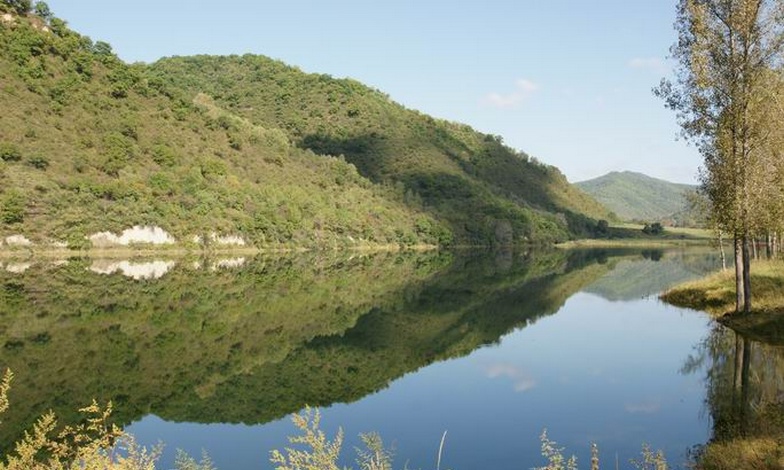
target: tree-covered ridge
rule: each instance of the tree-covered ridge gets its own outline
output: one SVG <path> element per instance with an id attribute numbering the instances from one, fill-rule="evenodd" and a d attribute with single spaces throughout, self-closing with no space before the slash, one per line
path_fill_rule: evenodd
<path id="1" fill-rule="evenodd" d="M 681 224 L 693 221 L 685 219 L 690 215 L 688 196 L 696 191 L 697 187 L 692 185 L 678 184 L 655 178 L 639 173 L 627 171 L 623 172 L 612 172 L 603 176 L 574 184 L 595 198 L 622 220 L 629 221 L 671 221 Z"/>
<path id="2" fill-rule="evenodd" d="M 205 93 L 222 107 L 258 125 L 280 128 L 298 146 L 320 154 L 343 155 L 364 176 L 377 183 L 401 188 L 408 202 L 448 222 L 458 239 L 477 243 L 504 242 L 510 240 L 560 238 L 585 233 L 590 223 L 581 214 L 604 218 L 608 213 L 589 197 L 569 185 L 560 172 L 504 145 L 499 137 L 482 134 L 464 125 L 434 119 L 393 102 L 384 94 L 350 79 L 335 79 L 327 75 L 308 74 L 280 62 L 258 55 L 224 57 L 202 56 L 165 58 L 150 67 L 150 76 L 168 83 L 187 100 Z"/>
<path id="3" fill-rule="evenodd" d="M 181 100 L 159 81 L 148 77 L 144 66 L 124 64 L 112 54 L 110 45 L 76 34 L 55 18 L 47 20 L 34 15 L 13 15 L 0 23 L 0 95 L 5 106 L 0 118 L 0 235 L 23 233 L 38 243 L 65 239 L 73 245 L 83 244 L 85 234 L 108 230 L 117 232 L 134 225 L 156 225 L 183 241 L 203 233 L 238 233 L 256 245 L 280 244 L 317 245 L 448 243 L 451 234 L 441 222 L 405 203 L 403 190 L 373 184 L 342 159 L 320 156 L 292 145 L 282 132 L 253 125 L 204 101 Z"/>

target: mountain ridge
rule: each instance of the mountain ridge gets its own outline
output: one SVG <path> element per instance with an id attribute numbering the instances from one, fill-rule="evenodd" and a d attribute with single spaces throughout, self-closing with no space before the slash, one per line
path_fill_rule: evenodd
<path id="1" fill-rule="evenodd" d="M 614 171 L 599 177 L 574 183 L 579 188 L 591 195 L 619 218 L 626 221 L 673 221 L 677 224 L 683 224 L 695 217 L 689 208 L 687 195 L 696 191 L 698 186 L 679 183 L 675 183 L 637 172 L 629 171 Z"/>

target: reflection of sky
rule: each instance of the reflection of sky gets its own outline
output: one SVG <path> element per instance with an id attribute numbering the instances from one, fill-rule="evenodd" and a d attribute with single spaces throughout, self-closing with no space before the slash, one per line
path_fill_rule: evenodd
<path id="1" fill-rule="evenodd" d="M 591 294 L 576 294 L 566 304 L 560 312 L 504 337 L 499 345 L 483 348 L 464 358 L 435 364 L 396 381 L 388 388 L 350 405 L 336 405 L 324 410 L 323 428 L 330 436 L 342 425 L 346 433 L 343 456 L 345 465 L 354 465 L 353 449 L 359 432 L 378 431 L 389 445 L 395 445 L 396 467 L 434 468 L 441 434 L 448 430 L 441 468 L 470 469 L 480 468 L 517 469 L 541 465 L 538 435 L 547 427 L 549 437 L 578 455 L 583 467 L 589 460 L 589 442 L 597 442 L 604 462 L 614 461 L 616 452 L 623 463 L 638 455 L 642 442 L 664 450 L 672 464 L 680 465 L 686 448 L 707 441 L 710 424 L 700 417 L 704 390 L 697 375 L 685 376 L 679 373 L 682 364 L 705 333 L 707 321 L 702 315 L 681 311 L 651 299 L 612 303 Z M 205 447 L 221 469 L 268 468 L 268 450 L 286 445 L 285 435 L 294 429 L 285 419 L 265 426 L 215 425 L 177 425 L 150 417 L 130 428 L 143 442 L 152 443 L 161 438 L 172 450 L 180 446 L 197 456 Z"/>

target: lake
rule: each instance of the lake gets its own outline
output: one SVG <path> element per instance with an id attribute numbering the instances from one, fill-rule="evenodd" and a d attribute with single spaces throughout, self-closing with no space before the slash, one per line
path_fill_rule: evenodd
<path id="1" fill-rule="evenodd" d="M 309 404 L 322 412 L 321 428 L 332 438 L 340 427 L 346 433 L 341 463 L 353 466 L 359 433 L 376 431 L 394 451 L 396 467 L 435 469 L 443 434 L 441 469 L 526 469 L 544 464 L 538 439 L 543 430 L 587 468 L 591 442 L 598 444 L 604 468 L 627 468 L 644 443 L 663 451 L 675 469 L 686 464 L 690 452 L 707 442 L 737 409 L 759 409 L 760 396 L 776 396 L 778 375 L 769 372 L 773 384 L 743 395 L 754 407 L 728 407 L 718 397 L 732 395 L 740 382 L 726 379 L 729 359 L 745 349 L 749 366 L 771 367 L 779 359 L 759 359 L 767 349 L 734 341 L 733 333 L 714 326 L 704 314 L 668 306 L 656 298 L 661 289 L 719 268 L 718 254 L 706 249 L 632 251 L 628 250 L 345 254 L 134 260 L 2 261 L 0 296 L 0 365 L 11 367 L 16 376 L 10 396 L 11 406 L 0 427 L 0 446 L 7 451 L 24 427 L 49 408 L 68 423 L 79 419 L 76 410 L 94 399 L 114 401 L 114 418 L 143 444 L 166 443 L 161 468 L 171 468 L 178 447 L 198 458 L 204 449 L 220 469 L 270 469 L 269 452 L 288 445 L 287 436 L 297 433 L 289 417 Z"/>

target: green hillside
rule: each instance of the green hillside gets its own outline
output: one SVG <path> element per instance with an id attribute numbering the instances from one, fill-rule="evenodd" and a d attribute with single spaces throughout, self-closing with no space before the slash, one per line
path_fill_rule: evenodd
<path id="1" fill-rule="evenodd" d="M 574 184 L 592 196 L 621 219 L 627 221 L 652 221 L 675 220 L 678 224 L 695 217 L 689 212 L 686 194 L 696 191 L 696 186 L 672 183 L 667 181 L 650 177 L 640 173 L 627 171 L 623 172 L 613 172 L 597 178 Z"/>
<path id="2" fill-rule="evenodd" d="M 159 226 L 182 242 L 210 233 L 240 236 L 255 246 L 346 246 L 392 244 L 499 244 L 554 241 L 585 235 L 605 213 L 596 202 L 571 186 L 557 169 L 537 162 L 503 145 L 499 137 L 481 134 L 463 125 L 439 121 L 393 103 L 387 96 L 353 81 L 308 74 L 262 56 L 174 58 L 153 65 L 125 64 L 113 54 L 108 44 L 79 35 L 54 16 L 18 15 L 8 2 L 0 2 L 0 9 L 12 13 L 0 22 L 0 96 L 5 107 L 0 116 L 0 237 L 23 234 L 38 244 L 65 240 L 73 247 L 86 245 L 85 235 L 102 231 L 118 232 L 135 225 Z"/>
<path id="3" fill-rule="evenodd" d="M 340 155 L 356 166 L 360 174 L 381 185 L 396 187 L 405 192 L 407 202 L 447 222 L 459 240 L 482 244 L 524 239 L 533 240 L 553 239 L 586 234 L 590 224 L 582 214 L 597 218 L 607 217 L 607 212 L 595 201 L 569 184 L 560 172 L 504 145 L 500 137 L 479 133 L 465 125 L 436 119 L 408 109 L 394 102 L 386 95 L 350 79 L 335 79 L 327 75 L 308 74 L 280 62 L 258 55 L 222 57 L 206 56 L 165 58 L 151 66 L 151 76 L 185 93 L 183 100 L 210 98 L 221 107 L 255 124 L 282 129 L 295 145 L 319 154 Z"/>

